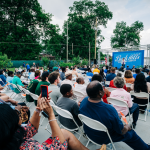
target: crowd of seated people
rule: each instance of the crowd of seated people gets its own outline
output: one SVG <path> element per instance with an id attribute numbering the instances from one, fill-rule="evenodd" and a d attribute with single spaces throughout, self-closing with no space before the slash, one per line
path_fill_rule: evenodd
<path id="1" fill-rule="evenodd" d="M 139 69 L 135 69 L 136 75 L 134 79 L 131 69 L 127 69 L 124 73 L 124 78 L 121 72 L 116 74 L 116 68 L 112 67 L 100 68 L 97 66 L 93 66 L 93 71 L 89 68 L 83 67 L 87 69 L 86 75 L 92 77 L 88 84 L 85 84 L 84 76 L 76 71 L 76 65 L 71 69 L 64 67 L 60 68 L 54 66 L 51 73 L 45 70 L 44 69 L 42 74 L 38 67 L 30 68 L 33 72 L 30 79 L 31 79 L 27 87 L 20 79 L 24 72 L 16 71 L 15 77 L 11 70 L 5 78 L 7 82 L 22 86 L 23 88 L 27 88 L 30 92 L 39 96 L 38 101 L 35 101 L 36 108 L 30 120 L 30 111 L 25 103 L 19 103 L 5 94 L 0 93 L 0 108 L 2 116 L 0 114 L 0 119 L 7 118 L 6 121 L 2 121 L 1 128 L 1 133 L 4 134 L 4 138 L 0 135 L 0 141 L 4 143 L 1 145 L 3 149 L 9 149 L 11 146 L 18 149 L 27 149 L 27 147 L 39 149 L 77 149 L 88 149 L 80 143 L 72 133 L 63 129 L 60 129 L 54 115 L 58 115 L 59 122 L 65 127 L 72 129 L 77 128 L 76 124 L 70 119 L 65 118 L 55 112 L 52 108 L 49 102 L 49 99 L 41 98 L 41 85 L 45 85 L 48 86 L 49 96 L 54 103 L 56 105 L 62 109 L 69 111 L 78 125 L 79 126 L 83 125 L 85 134 L 95 142 L 101 144 L 108 144 L 110 141 L 106 133 L 94 130 L 83 124 L 78 117 L 79 113 L 100 122 L 106 126 L 113 141 L 114 142 L 123 141 L 133 149 L 140 150 L 142 149 L 149 150 L 150 146 L 143 141 L 130 126 L 126 124 L 124 125 L 120 118 L 120 110 L 126 116 L 133 113 L 133 120 L 132 124 L 133 128 L 137 128 L 139 112 L 143 113 L 147 106 L 140 106 L 137 104 L 147 104 L 148 100 L 134 97 L 133 103 L 129 92 L 132 90 L 136 92 L 143 92 L 150 93 L 150 83 L 147 83 L 145 76 Z M 49 116 L 48 120 L 52 131 L 52 136 L 47 140 L 41 144 L 32 138 L 37 132 L 39 127 L 40 117 L 39 115 L 42 110 Z M 108 103 L 107 98 L 110 97 L 124 101 L 128 104 L 129 110 L 125 108 L 116 106 Z M 84 96 L 78 101 L 73 99 L 74 91 L 81 92 Z M 111 92 L 104 85 L 105 80 L 110 82 L 109 87 L 116 88 Z M 26 95 L 26 99 L 29 103 L 34 101 L 30 95 Z M 125 83 L 132 83 L 131 88 L 128 90 Z M 6 124 L 10 124 L 10 128 L 3 128 Z M 73 80 L 73 74 L 77 77 L 75 83 Z M 22 127 L 21 123 L 27 124 L 28 126 Z M 18 89 L 14 89 L 15 93 L 19 93 Z M 5 141 L 8 137 L 12 140 Z M 12 115 L 14 116 L 13 122 L 11 116 Z M 4 133 L 8 130 L 8 135 Z M 6 114 L 11 113 L 10 117 Z M 2 84 L 0 90 L 3 90 Z M 17 137 L 18 141 L 15 141 Z"/>

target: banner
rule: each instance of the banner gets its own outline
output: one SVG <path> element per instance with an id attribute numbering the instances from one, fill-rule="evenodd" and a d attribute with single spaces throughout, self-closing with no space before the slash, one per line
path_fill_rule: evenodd
<path id="1" fill-rule="evenodd" d="M 130 68 L 134 67 L 132 66 L 135 65 L 135 67 L 144 66 L 144 50 L 139 50 L 137 51 L 133 51 L 117 52 L 113 52 L 113 67 L 115 67 L 120 68 L 122 65 L 122 61 L 124 57 L 125 61 L 125 68 L 126 68 L 128 64 L 129 68 Z"/>

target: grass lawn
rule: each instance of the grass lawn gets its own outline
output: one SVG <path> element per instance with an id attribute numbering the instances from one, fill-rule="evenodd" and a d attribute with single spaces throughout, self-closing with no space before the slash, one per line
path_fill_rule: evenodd
<path id="1" fill-rule="evenodd" d="M 15 72 L 15 68 L 6 68 L 10 71 L 11 71 Z"/>

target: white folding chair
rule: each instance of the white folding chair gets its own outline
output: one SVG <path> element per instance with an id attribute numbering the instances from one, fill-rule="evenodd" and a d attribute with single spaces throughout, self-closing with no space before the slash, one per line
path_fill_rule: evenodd
<path id="1" fill-rule="evenodd" d="M 59 107 L 55 105 L 54 107 L 53 105 L 53 107 L 57 113 L 61 116 L 65 118 L 71 119 L 75 124 L 77 127 L 78 128 L 70 129 L 66 127 L 60 123 L 63 128 L 71 132 L 76 132 L 78 134 L 79 134 L 79 136 L 78 141 L 80 139 L 83 134 L 82 130 L 80 128 L 74 119 L 72 115 L 69 111 L 62 109 Z M 82 133 L 80 134 L 78 132 L 75 131 L 78 130 Z"/>
<path id="2" fill-rule="evenodd" d="M 94 72 L 93 74 L 100 74 L 98 72 Z"/>
<path id="3" fill-rule="evenodd" d="M 116 88 L 108 87 L 105 88 L 110 92 L 114 91 L 115 89 L 116 91 Z"/>
<path id="4" fill-rule="evenodd" d="M 145 92 L 135 93 L 134 91 L 130 91 L 131 96 L 132 95 L 139 98 L 147 98 L 148 99 L 148 103 L 147 104 L 138 104 L 139 106 L 146 106 L 147 108 L 146 110 L 144 110 L 146 113 L 145 113 L 145 119 L 141 119 L 140 117 L 139 120 L 142 120 L 146 122 L 146 117 L 147 117 L 149 111 L 149 94 Z M 139 109 L 140 111 L 141 109 Z M 143 111 L 143 110 L 142 111 Z"/>
<path id="5" fill-rule="evenodd" d="M 105 81 L 105 85 L 110 85 L 110 81 Z"/>
<path id="6" fill-rule="evenodd" d="M 73 91 L 74 94 L 77 98 L 77 103 L 85 97 L 85 96 L 82 92 L 78 91 L 73 90 L 75 91 Z"/>
<path id="7" fill-rule="evenodd" d="M 108 131 L 107 127 L 103 125 L 103 124 L 98 121 L 85 116 L 81 114 L 78 115 L 78 116 L 81 121 L 90 128 L 95 130 L 100 131 L 106 132 L 110 140 L 114 150 L 116 150 L 116 149 L 110 136 Z M 96 145 L 101 146 L 101 145 L 93 141 L 86 135 L 87 139 L 88 137 L 88 143 L 87 141 L 86 147 L 87 147 L 90 141 Z"/>
<path id="8" fill-rule="evenodd" d="M 128 109 L 129 115 L 129 122 L 131 125 L 133 130 L 132 122 L 131 121 L 131 117 L 128 105 L 126 102 L 120 99 L 113 98 L 109 97 L 107 97 L 107 99 L 108 103 L 112 103 L 110 104 L 120 107 L 124 107 Z M 124 113 L 122 110 L 121 112 L 124 114 Z M 120 113 L 119 111 L 118 113 Z"/>

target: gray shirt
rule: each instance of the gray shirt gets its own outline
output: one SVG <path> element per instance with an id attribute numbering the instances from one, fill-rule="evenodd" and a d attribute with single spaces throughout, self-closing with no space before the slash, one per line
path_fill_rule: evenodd
<path id="1" fill-rule="evenodd" d="M 72 115 L 74 119 L 79 126 L 82 126 L 82 124 L 78 117 L 79 112 L 79 108 L 77 102 L 68 98 L 64 97 L 60 97 L 62 98 L 59 98 L 56 105 L 61 108 L 65 110 L 68 110 Z M 58 120 L 59 118 L 60 123 L 64 126 L 70 129 L 72 129 L 77 128 L 77 127 L 74 122 L 70 119 L 65 118 L 59 115 Z"/>

